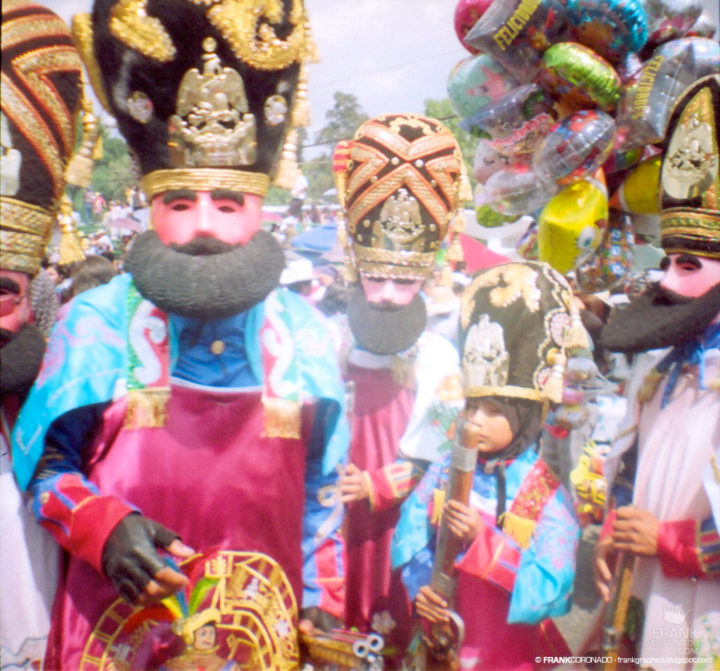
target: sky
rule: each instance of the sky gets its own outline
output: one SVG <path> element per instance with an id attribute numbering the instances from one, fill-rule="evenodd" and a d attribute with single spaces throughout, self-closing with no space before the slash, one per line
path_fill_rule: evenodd
<path id="1" fill-rule="evenodd" d="M 312 112 L 312 124 L 309 134 L 310 142 L 326 122 L 325 113 L 333 104 L 333 94 L 337 91 L 356 95 L 363 111 L 370 116 L 393 112 L 423 112 L 425 99 L 445 99 L 448 75 L 455 64 L 469 55 L 456 37 L 452 21 L 457 0 L 305 0 L 315 40 L 320 52 L 321 62 L 309 67 L 309 95 Z M 43 0 L 45 4 L 69 22 L 73 14 L 90 11 L 91 0 Z M 718 24 L 718 0 L 703 0 L 705 11 Z"/>

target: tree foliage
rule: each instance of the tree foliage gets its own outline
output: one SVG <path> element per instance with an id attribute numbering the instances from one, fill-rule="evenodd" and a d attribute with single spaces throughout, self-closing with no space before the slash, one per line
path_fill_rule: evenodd
<path id="1" fill-rule="evenodd" d="M 100 128 L 102 148 L 102 156 L 94 162 L 91 188 L 101 194 L 108 203 L 112 200 L 124 201 L 126 188 L 137 183 L 138 177 L 126 143 L 122 138 L 111 135 L 107 128 L 101 124 Z"/>
<path id="2" fill-rule="evenodd" d="M 453 110 L 449 98 L 439 100 L 435 99 L 429 99 L 425 100 L 425 108 L 424 112 L 425 116 L 434 118 L 442 122 L 451 132 L 456 139 L 463 155 L 468 174 L 472 182 L 472 168 L 477 144 L 477 140 L 469 133 L 463 130 L 459 124 L 459 119 L 457 115 Z"/>
<path id="3" fill-rule="evenodd" d="M 327 123 L 315 136 L 315 145 L 321 145 L 322 149 L 315 157 L 302 162 L 301 167 L 308 180 L 308 196 L 312 199 L 320 199 L 325 192 L 334 187 L 332 168 L 332 153 L 338 141 L 352 138 L 359 126 L 370 117 L 363 111 L 357 98 L 354 94 L 334 92 L 334 105 L 327 111 L 325 116 Z"/>

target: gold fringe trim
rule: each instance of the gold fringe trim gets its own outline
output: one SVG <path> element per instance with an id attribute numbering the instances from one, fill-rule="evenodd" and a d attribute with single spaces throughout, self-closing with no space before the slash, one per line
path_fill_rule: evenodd
<path id="1" fill-rule="evenodd" d="M 158 428 L 165 426 L 167 419 L 167 406 L 170 396 L 170 387 L 160 387 L 131 390 L 127 393 L 126 399 L 127 403 L 124 424 L 124 429 Z"/>
<path id="2" fill-rule="evenodd" d="M 82 106 L 83 114 L 81 140 L 79 148 L 72 157 L 65 171 L 66 183 L 87 189 L 91 182 L 95 155 L 101 139 L 99 135 L 99 125 L 98 118 L 93 114 L 92 105 L 87 96 L 83 94 Z"/>
<path id="3" fill-rule="evenodd" d="M 503 514 L 502 521 L 502 530 L 513 538 L 523 550 L 529 546 L 536 524 L 534 521 L 521 517 L 511 511 L 507 511 Z"/>
<path id="4" fill-rule="evenodd" d="M 263 396 L 264 427 L 262 436 L 270 438 L 284 438 L 297 439 L 301 437 L 301 409 L 302 405 L 301 402 Z"/>
<path id="5" fill-rule="evenodd" d="M 293 129 L 287 134 L 276 176 L 273 183 L 278 187 L 292 190 L 299 173 L 299 168 L 297 162 L 297 132 Z"/>
<path id="6" fill-rule="evenodd" d="M 554 359 L 553 366 L 550 374 L 543 388 L 543 395 L 550 401 L 556 403 L 562 402 L 562 396 L 564 385 L 564 369 L 566 361 L 566 357 L 560 353 L 556 353 Z"/>
<path id="7" fill-rule="evenodd" d="M 638 401 L 643 404 L 649 401 L 654 395 L 660 383 L 664 376 L 665 375 L 654 368 L 645 376 L 642 382 L 637 394 Z"/>
<path id="8" fill-rule="evenodd" d="M 417 388 L 417 380 L 415 370 L 415 357 L 400 356 L 396 355 L 392 357 L 391 369 L 392 375 L 395 382 L 405 388 L 415 391 Z"/>
<path id="9" fill-rule="evenodd" d="M 461 166 L 461 173 L 458 191 L 458 203 L 469 202 L 473 201 L 473 196 L 471 184 L 467 174 L 464 162 L 460 154 L 459 159 Z"/>
<path id="10" fill-rule="evenodd" d="M 577 310 L 571 310 L 570 315 L 570 323 L 565 345 L 569 350 L 578 349 L 588 349 L 590 346 L 588 335 Z"/>
<path id="11" fill-rule="evenodd" d="M 310 106 L 308 94 L 308 79 L 305 65 L 303 64 L 300 68 L 297 90 L 290 121 L 291 126 L 295 128 L 302 127 L 309 127 L 311 124 L 311 119 Z"/>
<path id="12" fill-rule="evenodd" d="M 72 214 L 72 207 L 68 196 L 63 196 L 60 205 L 60 212 L 58 217 L 58 221 L 61 231 L 61 236 L 59 246 L 59 263 L 62 265 L 70 265 L 76 262 L 84 260 L 85 256 Z"/>

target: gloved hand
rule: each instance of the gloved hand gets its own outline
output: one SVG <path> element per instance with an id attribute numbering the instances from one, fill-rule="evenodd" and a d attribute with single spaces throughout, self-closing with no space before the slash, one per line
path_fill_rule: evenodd
<path id="1" fill-rule="evenodd" d="M 188 580 L 185 575 L 171 568 L 157 552 L 157 548 L 165 549 L 181 557 L 188 557 L 195 551 L 181 543 L 177 534 L 160 524 L 137 513 L 132 513 L 121 520 L 109 536 L 103 549 L 101 565 L 104 573 L 124 599 L 132 603 L 143 600 L 159 600 L 176 592 L 186 585 Z"/>

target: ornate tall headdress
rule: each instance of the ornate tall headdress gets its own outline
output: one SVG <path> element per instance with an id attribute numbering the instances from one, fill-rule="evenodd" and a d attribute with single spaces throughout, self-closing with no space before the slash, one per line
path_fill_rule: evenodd
<path id="1" fill-rule="evenodd" d="M 436 255 L 454 217 L 461 200 L 469 199 L 469 186 L 461 153 L 453 134 L 437 120 L 413 114 L 387 114 L 366 122 L 360 127 L 351 143 L 344 171 L 335 174 L 339 200 L 344 204 L 347 229 L 347 251 L 351 265 L 356 271 L 378 277 L 424 278 L 432 271 Z"/>
<path id="2" fill-rule="evenodd" d="M 296 170 L 293 127 L 309 123 L 304 64 L 315 56 L 303 0 L 96 0 L 92 15 L 75 16 L 72 30 L 100 101 L 117 119 L 119 128 L 139 160 L 143 176 L 141 184 L 149 198 L 170 189 L 228 189 L 265 196 L 273 174 L 283 186 L 291 186 Z"/>
<path id="3" fill-rule="evenodd" d="M 660 176 L 661 186 L 661 243 L 667 253 L 685 252 L 720 259 L 720 155 L 718 151 L 720 140 L 720 74 L 702 78 L 692 84 L 679 99 L 671 115 L 663 148 L 663 159 Z"/>
<path id="4" fill-rule="evenodd" d="M 461 344 L 464 391 L 466 397 L 498 396 L 527 399 L 543 403 L 561 401 L 565 366 L 572 349 L 588 348 L 588 342 L 571 289 L 564 277 L 545 263 L 525 261 L 502 264 L 476 274 L 464 293 L 461 311 Z"/>
<path id="5" fill-rule="evenodd" d="M 77 51 L 72 43 L 68 27 L 56 14 L 36 3 L 20 0 L 6 0 L 2 5 L 2 87 L 0 98 L 2 113 L 2 166 L 0 248 L 3 268 L 27 273 L 33 276 L 39 269 L 65 187 L 65 169 L 74 149 L 76 116 L 80 110 L 82 99 L 82 64 Z"/>

